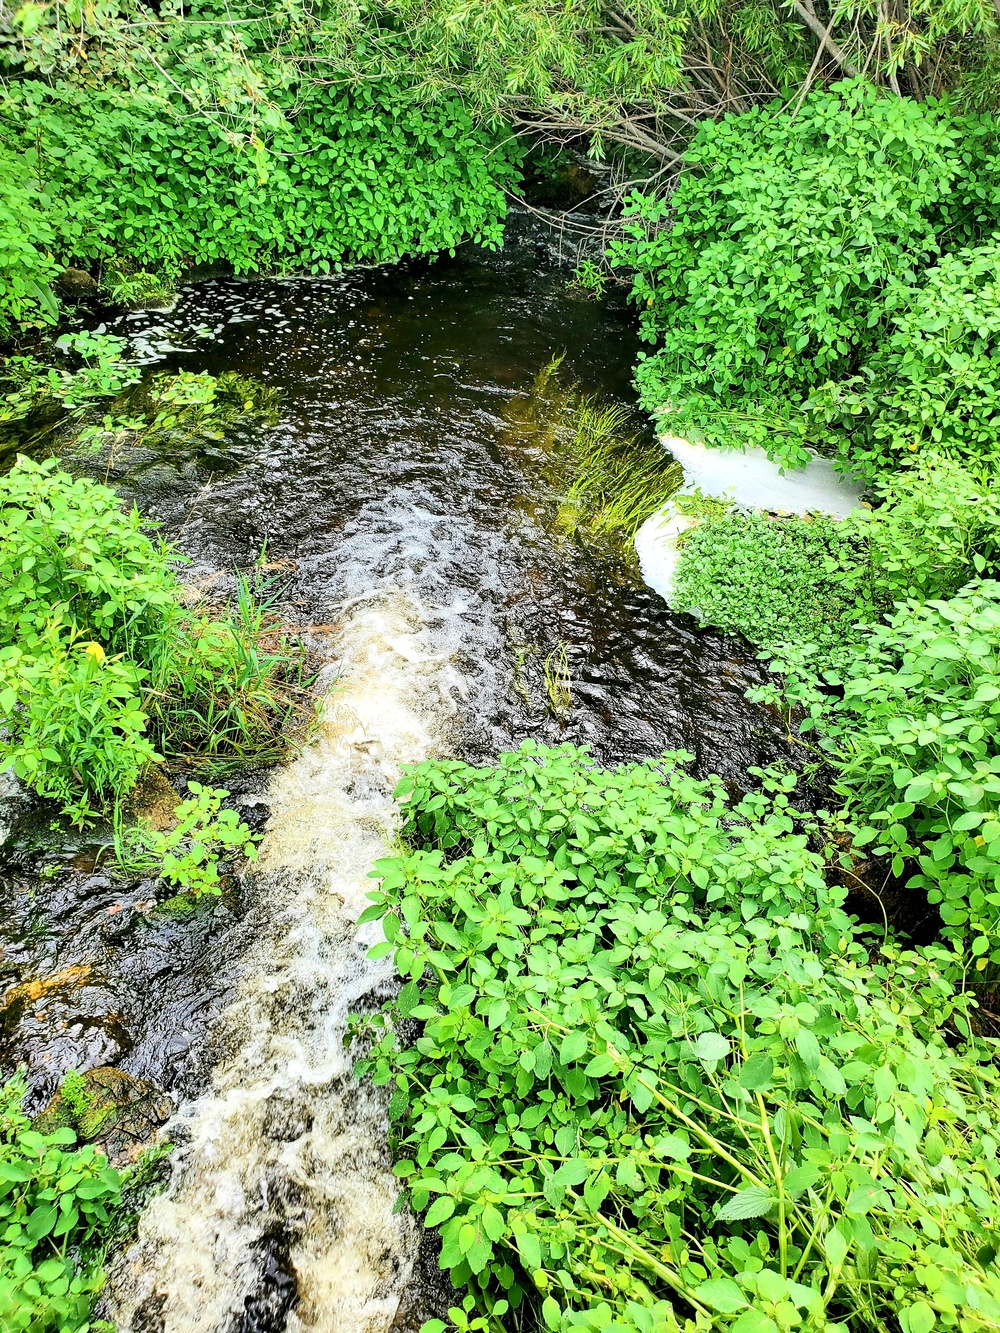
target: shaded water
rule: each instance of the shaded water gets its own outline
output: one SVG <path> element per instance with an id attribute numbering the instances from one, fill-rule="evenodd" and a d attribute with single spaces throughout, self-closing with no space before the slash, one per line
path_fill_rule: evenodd
<path id="1" fill-rule="evenodd" d="M 330 696 L 316 742 L 264 788 L 243 791 L 244 810 L 270 814 L 261 871 L 236 899 L 182 922 L 151 918 L 122 898 L 106 878 L 51 852 L 52 879 L 26 899 L 35 854 L 28 843 L 9 862 L 3 888 L 17 977 L 48 969 L 70 975 L 48 1012 L 25 1007 L 6 1029 L 5 1059 L 27 1058 L 38 1099 L 71 1067 L 111 1061 L 166 1086 L 184 1106 L 169 1132 L 178 1145 L 170 1190 L 147 1210 L 138 1244 L 114 1269 L 107 1314 L 132 1333 L 264 1333 L 273 1329 L 383 1333 L 409 1283 L 417 1245 L 410 1220 L 394 1215 L 382 1100 L 351 1081 L 341 1035 L 348 1010 L 377 1000 L 391 969 L 368 961 L 354 922 L 365 901 L 368 867 L 394 837 L 392 789 L 402 763 L 445 751 L 483 762 L 527 737 L 584 742 L 607 764 L 681 748 L 739 789 L 749 766 L 781 756 L 781 728 L 743 698 L 760 669 L 732 643 L 674 615 L 615 558 L 598 556 L 545 530 L 531 440 L 510 430 L 511 412 L 551 356 L 566 352 L 562 373 L 588 390 L 627 403 L 636 342 L 628 312 L 575 295 L 529 234 L 492 257 L 466 248 L 455 258 L 315 281 L 210 281 L 185 288 L 174 311 L 128 316 L 118 324 L 151 367 L 250 373 L 282 393 L 277 425 L 239 425 L 222 441 L 118 454 L 106 462 L 108 477 L 179 540 L 203 583 L 265 553 L 287 582 L 284 608 L 328 653 Z M 566 646 L 574 703 L 562 721 L 545 710 L 542 663 L 558 643 Z"/>

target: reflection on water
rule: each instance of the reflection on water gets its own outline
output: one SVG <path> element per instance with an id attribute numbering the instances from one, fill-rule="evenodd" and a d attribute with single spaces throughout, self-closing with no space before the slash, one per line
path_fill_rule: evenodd
<path id="1" fill-rule="evenodd" d="M 494 258 L 463 249 L 456 258 L 312 281 L 212 281 L 185 288 L 174 311 L 127 316 L 116 324 L 151 367 L 255 375 L 282 395 L 278 421 L 236 426 L 221 439 L 119 451 L 99 467 L 180 543 L 200 580 L 266 555 L 283 573 L 285 611 L 301 625 L 336 626 L 328 640 L 335 683 L 316 745 L 260 790 L 247 788 L 244 810 L 271 810 L 264 865 L 240 900 L 176 923 L 146 917 L 138 885 L 130 898 L 67 851 L 49 882 L 29 878 L 29 846 L 3 884 L 3 907 L 16 911 L 16 974 L 90 967 L 46 1009 L 28 1006 L 5 1031 L 6 1057 L 27 1059 L 38 1098 L 71 1066 L 113 1061 L 189 1100 L 170 1131 L 181 1144 L 169 1193 L 149 1208 L 138 1246 L 116 1266 L 109 1309 L 133 1333 L 266 1333 L 282 1329 L 385 1333 L 413 1262 L 415 1241 L 407 1219 L 393 1216 L 382 1100 L 351 1082 L 342 1045 L 344 1015 L 387 983 L 387 966 L 370 964 L 353 922 L 364 903 L 367 867 L 393 837 L 392 786 L 401 763 L 445 750 L 484 762 L 526 737 L 584 742 L 607 764 L 684 747 L 699 768 L 742 786 L 748 766 L 781 757 L 781 728 L 743 698 L 760 669 L 733 644 L 674 615 L 612 555 L 601 557 L 543 527 L 530 440 L 511 448 L 510 416 L 544 364 L 565 352 L 564 373 L 584 391 L 630 405 L 629 377 L 637 346 L 628 313 L 568 291 L 565 273 L 545 267 L 530 236 Z M 565 649 L 569 708 L 547 708 L 544 667 Z"/>

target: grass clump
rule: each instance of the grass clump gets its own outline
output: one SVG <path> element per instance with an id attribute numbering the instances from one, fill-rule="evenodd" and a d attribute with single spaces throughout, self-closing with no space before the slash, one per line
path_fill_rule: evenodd
<path id="1" fill-rule="evenodd" d="M 549 494 L 545 522 L 558 533 L 597 546 L 629 550 L 637 529 L 673 495 L 681 480 L 681 471 L 657 441 L 643 439 L 631 426 L 631 411 L 619 404 L 603 404 L 597 396 L 584 394 L 577 384 L 566 385 L 557 377 L 563 358 L 558 356 L 540 371 L 529 394 L 512 407 L 506 439 L 542 478 Z"/>
<path id="2" fill-rule="evenodd" d="M 0 741 L 0 759 L 42 795 L 58 802 L 67 816 L 82 824 L 119 805 L 146 766 L 165 757 L 275 758 L 297 703 L 291 682 L 300 656 L 243 580 L 234 612 L 216 617 L 184 606 L 173 548 L 145 533 L 138 510 L 123 514 L 111 489 L 60 471 L 53 460 L 38 464 L 22 456 L 0 484 L 0 712 L 5 730 Z"/>
<path id="3" fill-rule="evenodd" d="M 733 806 L 716 780 L 696 781 L 684 773 L 685 755 L 604 771 L 583 750 L 526 746 L 489 769 L 436 761 L 415 766 L 401 784 L 409 848 L 375 867 L 381 883 L 367 916 L 384 920 L 386 941 L 372 955 L 392 953 L 405 984 L 382 1018 L 361 1025 L 377 1039 L 357 1068 L 391 1089 L 397 1165 L 413 1206 L 441 1236 L 441 1266 L 471 1293 L 451 1317 L 457 1327 L 544 1326 L 556 1333 L 584 1330 L 763 1333 L 993 1328 L 1000 1319 L 1000 1276 L 996 1269 L 1000 1176 L 995 1157 L 1000 1079 L 987 1046 L 970 1038 L 968 999 L 943 980 L 944 950 L 901 951 L 888 940 L 878 951 L 858 935 L 787 800 L 793 779 L 768 778 L 763 789 Z M 417 1041 L 401 1043 L 396 1034 L 403 1018 L 421 1025 Z"/>

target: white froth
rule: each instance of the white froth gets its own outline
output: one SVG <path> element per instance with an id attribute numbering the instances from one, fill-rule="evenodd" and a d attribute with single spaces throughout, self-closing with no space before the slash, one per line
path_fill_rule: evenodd
<path id="1" fill-rule="evenodd" d="M 855 480 L 835 471 L 830 460 L 813 455 L 805 467 L 786 473 L 759 448 L 737 451 L 716 449 L 668 435 L 661 440 L 683 469 L 684 479 L 679 494 L 698 492 L 713 498 L 731 500 L 740 507 L 790 515 L 821 514 L 841 519 L 858 507 L 863 487 Z M 678 539 L 697 519 L 680 513 L 672 499 L 642 526 L 634 539 L 643 580 L 669 603 L 680 555 Z"/>

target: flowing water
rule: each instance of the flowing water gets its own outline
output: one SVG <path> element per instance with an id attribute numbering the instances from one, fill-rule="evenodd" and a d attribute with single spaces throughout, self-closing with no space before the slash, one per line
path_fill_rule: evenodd
<path id="1" fill-rule="evenodd" d="M 118 452 L 100 468 L 186 549 L 199 587 L 224 587 L 230 570 L 262 558 L 283 579 L 282 608 L 325 659 L 323 720 L 306 751 L 266 781 L 248 779 L 236 787 L 245 815 L 267 821 L 261 864 L 240 894 L 179 921 L 146 911 L 147 884 L 123 891 L 70 844 L 53 846 L 28 819 L 7 848 L 0 891 L 8 922 L 6 961 L 22 1000 L 4 1010 L 2 1059 L 27 1062 L 35 1102 L 45 1101 L 67 1068 L 112 1062 L 167 1089 L 181 1108 L 167 1130 L 176 1146 L 168 1189 L 145 1210 L 137 1244 L 114 1264 L 105 1313 L 125 1333 L 383 1333 L 393 1324 L 413 1327 L 432 1304 L 415 1224 L 396 1210 L 382 1097 L 352 1080 L 343 1038 L 348 1013 L 378 1003 L 391 985 L 391 965 L 365 959 L 377 927 L 357 929 L 372 863 L 392 842 L 397 819 L 391 793 L 403 764 L 441 753 L 485 763 L 526 738 L 587 743 L 601 762 L 614 763 L 680 748 L 739 790 L 750 766 L 782 757 L 781 727 L 743 698 L 760 670 L 738 646 L 675 615 L 613 554 L 598 555 L 552 531 L 531 432 L 513 429 L 537 373 L 564 352 L 560 376 L 612 401 L 632 403 L 628 376 L 638 348 L 628 311 L 578 294 L 524 226 L 499 256 L 463 248 L 455 258 L 315 280 L 202 282 L 184 289 L 173 311 L 129 316 L 118 323 L 150 368 L 251 374 L 280 393 L 278 418 L 242 421 L 217 440 Z M 544 661 L 565 649 L 573 702 L 564 717 L 545 707 Z M 44 974 L 51 983 L 38 1003 L 23 979 Z"/>

